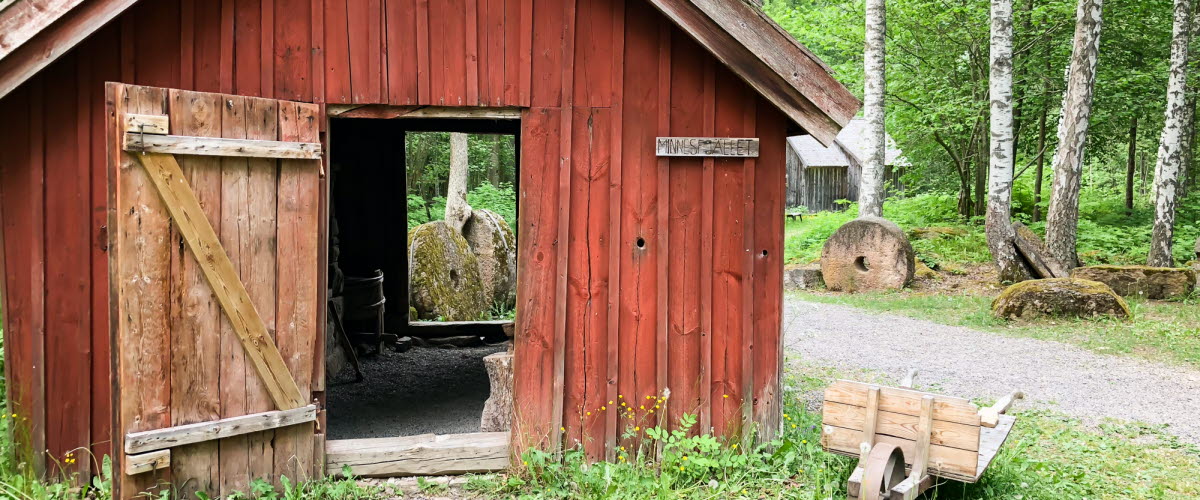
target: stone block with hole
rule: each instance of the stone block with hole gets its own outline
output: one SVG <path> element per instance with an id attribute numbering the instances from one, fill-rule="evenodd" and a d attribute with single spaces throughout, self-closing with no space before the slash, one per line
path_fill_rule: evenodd
<path id="1" fill-rule="evenodd" d="M 820 267 L 825 284 L 829 290 L 850 292 L 880 290 L 899 290 L 911 283 L 915 270 L 915 253 L 905 233 L 893 222 L 877 217 L 865 217 L 848 222 L 838 229 L 826 242 L 822 252 Z"/>

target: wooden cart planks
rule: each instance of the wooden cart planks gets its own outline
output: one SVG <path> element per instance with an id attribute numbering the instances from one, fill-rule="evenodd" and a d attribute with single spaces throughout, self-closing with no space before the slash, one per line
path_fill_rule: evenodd
<path id="1" fill-rule="evenodd" d="M 861 458 L 859 464 L 848 480 L 848 498 L 854 500 L 910 500 L 933 486 L 933 476 L 970 483 L 977 482 L 996 455 L 1013 427 L 1016 418 L 1003 414 L 1014 401 L 1024 396 L 1018 391 L 1003 398 L 991 407 L 980 410 L 968 400 L 911 390 L 913 371 L 901 386 L 896 388 L 839 380 L 826 389 L 823 411 L 822 445 L 828 452 Z"/>

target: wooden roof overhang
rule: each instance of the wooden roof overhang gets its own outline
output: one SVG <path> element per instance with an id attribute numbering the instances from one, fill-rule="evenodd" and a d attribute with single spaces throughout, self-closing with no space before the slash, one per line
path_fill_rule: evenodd
<path id="1" fill-rule="evenodd" d="M 831 75 L 827 66 L 758 8 L 740 0 L 647 0 L 794 122 L 823 144 L 829 145 L 860 108 L 860 101 Z M 0 61 L 0 99 L 5 96 L 136 2 L 132 0 L 10 0 L 7 7 L 0 1 Z"/>

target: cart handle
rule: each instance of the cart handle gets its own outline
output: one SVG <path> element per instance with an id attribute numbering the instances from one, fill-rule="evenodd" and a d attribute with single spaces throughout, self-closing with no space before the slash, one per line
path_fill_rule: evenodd
<path id="1" fill-rule="evenodd" d="M 991 407 L 980 409 L 979 414 L 981 421 L 981 426 L 989 428 L 993 428 L 998 425 L 999 415 L 1004 414 L 1011 406 L 1015 400 L 1024 399 L 1024 394 L 1020 391 L 1015 391 L 1000 399 Z"/>

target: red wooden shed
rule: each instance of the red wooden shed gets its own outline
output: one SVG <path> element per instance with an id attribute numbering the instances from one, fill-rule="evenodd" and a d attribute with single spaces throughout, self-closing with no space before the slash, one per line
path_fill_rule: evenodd
<path id="1" fill-rule="evenodd" d="M 779 428 L 785 136 L 805 132 L 828 144 L 860 105 L 818 59 L 746 0 L 17 0 L 0 10 L 0 233 L 2 240 L 4 343 L 9 399 L 40 465 L 90 473 L 89 460 L 61 463 L 72 449 L 114 456 L 121 496 L 129 497 L 166 479 L 183 488 L 221 493 L 244 488 L 250 477 L 307 477 L 325 471 L 323 341 L 329 157 L 338 150 L 327 132 L 337 120 L 428 117 L 509 121 L 520 131 L 519 245 L 513 446 L 583 446 L 594 459 L 608 457 L 624 429 L 615 412 L 586 413 L 611 401 L 671 391 L 662 415 L 674 422 L 684 413 L 697 414 L 702 428 L 734 437 L 751 429 L 768 436 Z M 657 137 L 758 138 L 758 157 L 673 157 L 656 155 Z M 232 418 L 253 435 L 186 426 Z"/>

